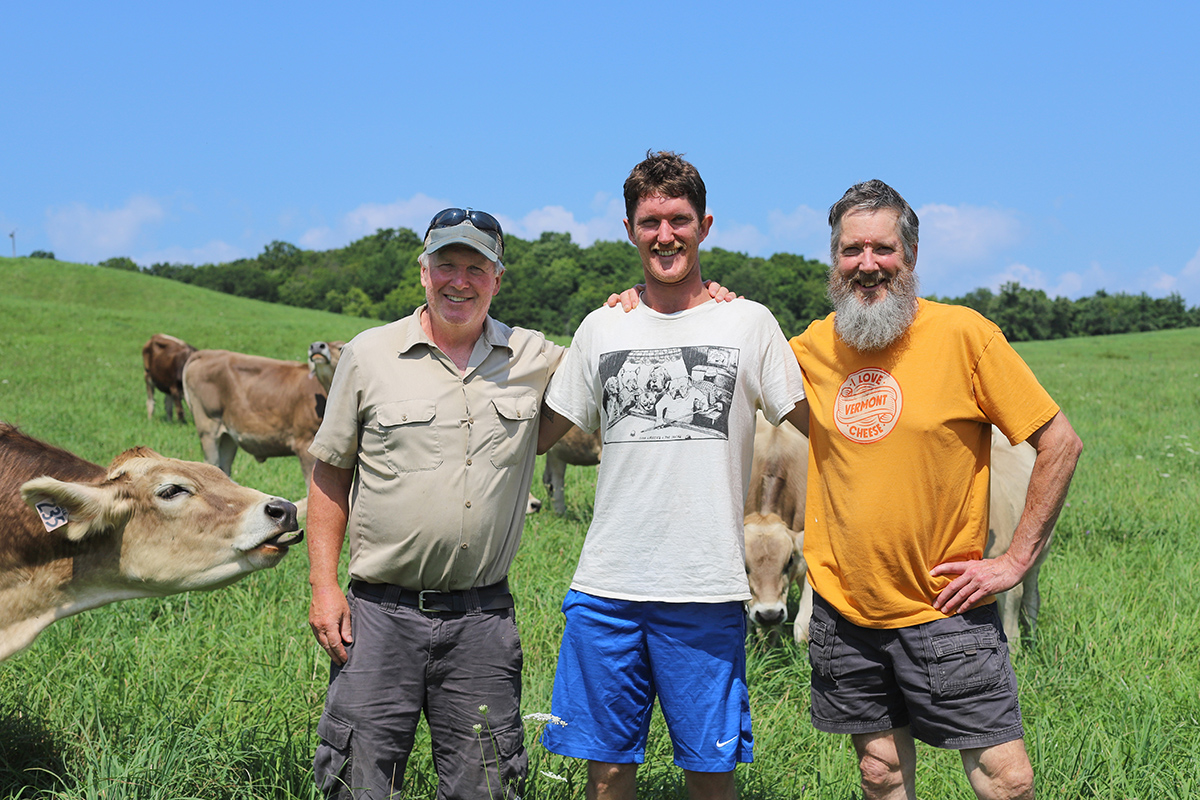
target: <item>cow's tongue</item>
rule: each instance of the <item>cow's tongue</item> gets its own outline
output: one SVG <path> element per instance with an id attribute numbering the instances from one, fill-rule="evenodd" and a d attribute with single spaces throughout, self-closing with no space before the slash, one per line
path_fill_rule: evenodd
<path id="1" fill-rule="evenodd" d="M 267 540 L 262 544 L 269 544 L 280 547 L 288 547 L 300 543 L 304 537 L 304 529 L 298 529 L 300 530 L 284 532 L 273 538 Z"/>

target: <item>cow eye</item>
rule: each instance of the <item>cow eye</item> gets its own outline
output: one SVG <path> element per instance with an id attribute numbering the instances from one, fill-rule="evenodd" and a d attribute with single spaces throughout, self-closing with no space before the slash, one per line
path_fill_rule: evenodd
<path id="1" fill-rule="evenodd" d="M 175 484 L 169 484 L 160 488 L 156 493 L 157 497 L 166 500 L 170 500 L 189 495 L 190 493 L 188 489 L 182 486 Z"/>

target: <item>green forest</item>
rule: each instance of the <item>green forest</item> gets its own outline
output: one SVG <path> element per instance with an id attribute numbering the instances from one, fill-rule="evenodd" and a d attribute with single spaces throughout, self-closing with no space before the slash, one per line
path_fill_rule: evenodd
<path id="1" fill-rule="evenodd" d="M 423 243 L 412 229 L 381 229 L 338 250 L 307 251 L 285 242 L 273 241 L 255 258 L 199 266 L 159 263 L 143 269 L 127 257 L 108 259 L 100 267 L 134 270 L 248 298 L 387 321 L 407 315 L 425 300 L 416 260 Z M 508 324 L 540 330 L 553 335 L 570 336 L 588 312 L 600 305 L 610 293 L 639 283 L 642 273 L 637 251 L 625 241 L 599 241 L 587 247 L 578 246 L 567 233 L 544 233 L 535 241 L 506 236 L 505 273 L 501 290 L 493 302 L 492 315 Z M 930 296 L 933 300 L 970 306 L 998 324 L 1011 341 L 1041 340 L 1200 326 L 1200 307 L 1188 308 L 1179 294 L 1161 298 L 1101 292 L 1075 300 L 1048 297 L 1044 291 L 1007 283 L 996 293 L 983 287 L 959 298 Z M 832 311 L 825 292 L 827 266 L 820 261 L 780 252 L 765 259 L 716 248 L 701 253 L 702 274 L 771 309 L 787 336 L 798 334 L 813 320 Z"/>

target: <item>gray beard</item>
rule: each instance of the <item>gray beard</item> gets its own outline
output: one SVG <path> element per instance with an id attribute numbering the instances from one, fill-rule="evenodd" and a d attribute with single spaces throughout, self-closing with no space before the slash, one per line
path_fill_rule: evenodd
<path id="1" fill-rule="evenodd" d="M 832 272 L 827 293 L 835 309 L 835 331 L 849 346 L 858 351 L 867 352 L 882 350 L 900 338 L 912 323 L 917 311 L 917 280 L 914 270 L 901 270 L 891 281 L 884 299 L 866 305 L 855 295 L 851 282 Z"/>

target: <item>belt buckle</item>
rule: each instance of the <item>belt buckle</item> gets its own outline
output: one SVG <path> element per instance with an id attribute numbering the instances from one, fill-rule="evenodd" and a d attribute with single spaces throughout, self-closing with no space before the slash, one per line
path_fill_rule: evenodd
<path id="1" fill-rule="evenodd" d="M 426 606 L 426 594 L 437 594 L 439 593 L 432 590 L 423 590 L 418 592 L 418 607 L 419 611 L 429 613 L 441 613 L 441 609 L 430 608 Z"/>

